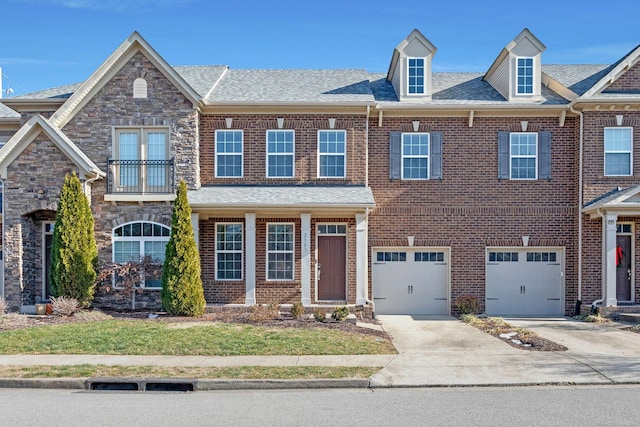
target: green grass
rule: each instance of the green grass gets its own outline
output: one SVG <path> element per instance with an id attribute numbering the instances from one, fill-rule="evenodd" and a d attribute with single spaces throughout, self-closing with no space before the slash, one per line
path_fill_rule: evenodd
<path id="1" fill-rule="evenodd" d="M 166 367 L 144 366 L 127 367 L 123 366 L 89 365 L 57 366 L 0 366 L 0 378 L 74 378 L 97 377 L 127 377 L 131 378 L 144 377 L 218 379 L 315 379 L 368 378 L 380 369 L 380 367 L 326 367 L 310 366 L 288 367 L 265 367 L 251 366 L 220 368 L 210 367 Z"/>
<path id="2" fill-rule="evenodd" d="M 321 328 L 272 328 L 240 324 L 195 322 L 191 324 L 119 320 L 98 321 L 28 328 L 0 332 L 0 354 L 94 354 L 117 355 L 219 355 L 223 356 L 242 355 L 344 355 L 397 353 L 390 341 L 372 336 Z"/>

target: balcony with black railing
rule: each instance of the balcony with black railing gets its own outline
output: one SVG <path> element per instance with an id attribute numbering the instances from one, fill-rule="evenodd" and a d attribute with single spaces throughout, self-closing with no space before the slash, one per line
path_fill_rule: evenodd
<path id="1" fill-rule="evenodd" d="M 114 195 L 144 195 L 175 194 L 174 159 L 164 160 L 118 160 L 108 159 L 107 194 Z"/>

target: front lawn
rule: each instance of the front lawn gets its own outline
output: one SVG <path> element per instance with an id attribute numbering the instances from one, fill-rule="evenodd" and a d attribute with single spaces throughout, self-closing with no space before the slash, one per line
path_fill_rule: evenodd
<path id="1" fill-rule="evenodd" d="M 344 355 L 397 353 L 389 339 L 334 329 L 312 327 L 294 328 L 282 328 L 218 322 L 160 322 L 125 320 L 106 320 L 102 321 L 33 327 L 0 332 L 0 354 L 94 354 L 117 355 L 196 355 L 200 356 L 269 355 Z"/>

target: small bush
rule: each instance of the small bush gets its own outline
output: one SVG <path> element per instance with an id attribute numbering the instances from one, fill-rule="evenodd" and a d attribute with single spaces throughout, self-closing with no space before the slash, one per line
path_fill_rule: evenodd
<path id="1" fill-rule="evenodd" d="M 477 314 L 479 311 L 479 302 L 477 297 L 469 294 L 465 294 L 456 298 L 455 302 L 456 306 L 461 314 Z"/>
<path id="2" fill-rule="evenodd" d="M 303 305 L 301 302 L 297 302 L 292 305 L 291 310 L 291 314 L 294 318 L 298 319 L 303 315 L 305 310 Z"/>
<path id="3" fill-rule="evenodd" d="M 323 310 L 319 308 L 316 308 L 314 311 L 313 315 L 315 320 L 319 322 L 324 322 L 326 318 L 326 312 Z"/>
<path id="4" fill-rule="evenodd" d="M 7 308 L 7 304 L 4 298 L 2 297 L 0 297 L 0 317 L 4 316 L 6 314 Z"/>
<path id="5" fill-rule="evenodd" d="M 79 304 L 78 299 L 61 296 L 59 297 L 51 297 L 52 311 L 54 315 L 63 316 L 71 316 L 79 310 Z"/>
<path id="6" fill-rule="evenodd" d="M 348 317 L 349 313 L 348 307 L 344 306 L 340 307 L 336 307 L 333 311 L 331 315 L 332 319 L 333 319 L 337 321 L 343 321 Z"/>
<path id="7" fill-rule="evenodd" d="M 280 306 L 275 303 L 265 305 L 257 305 L 251 306 L 250 310 L 249 319 L 252 322 L 264 322 L 280 318 Z"/>

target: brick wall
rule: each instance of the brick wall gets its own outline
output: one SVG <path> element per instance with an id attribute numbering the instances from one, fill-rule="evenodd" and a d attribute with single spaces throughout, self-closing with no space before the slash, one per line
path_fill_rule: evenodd
<path id="1" fill-rule="evenodd" d="M 640 63 L 638 63 L 632 67 L 628 70 L 609 86 L 604 92 L 633 92 L 637 93 L 640 88 Z"/>
<path id="2" fill-rule="evenodd" d="M 372 119 L 370 126 L 370 184 L 377 204 L 369 219 L 369 249 L 374 246 L 407 246 L 407 235 L 415 236 L 415 246 L 451 246 L 451 302 L 464 293 L 476 294 L 484 304 L 485 292 L 485 247 L 490 246 L 522 246 L 521 236 L 530 236 L 529 246 L 566 246 L 566 311 L 572 312 L 577 288 L 576 274 L 577 196 L 575 190 L 577 183 L 577 146 L 575 138 L 576 120 L 568 117 L 564 127 L 558 127 L 558 118 L 532 118 L 528 117 L 496 118 L 475 117 L 473 127 L 468 127 L 468 118 L 384 118 L 382 127 L 378 127 L 377 119 Z M 523 120 L 529 121 L 529 131 L 552 131 L 552 160 L 550 180 L 524 181 L 498 180 L 497 131 L 519 131 Z M 443 179 L 424 181 L 389 180 L 389 131 L 412 131 L 412 120 L 421 120 L 421 131 L 439 131 L 443 133 Z"/>
<path id="3" fill-rule="evenodd" d="M 200 148 L 201 180 L 202 184 L 233 184 L 237 183 L 250 184 L 266 183 L 275 184 L 313 183 L 330 184 L 363 184 L 365 179 L 366 123 L 363 116 L 297 115 L 231 115 L 221 116 L 206 115 L 201 117 L 200 130 L 201 141 Z M 295 129 L 295 179 L 266 179 L 266 130 L 278 130 L 277 121 L 279 117 L 284 118 L 283 129 Z M 318 130 L 329 130 L 329 117 L 336 117 L 335 130 L 346 130 L 347 147 L 346 158 L 347 166 L 346 179 L 317 179 L 318 149 Z M 226 130 L 225 118 L 232 118 L 232 129 L 243 130 L 244 136 L 244 178 L 215 178 L 215 130 Z"/>

